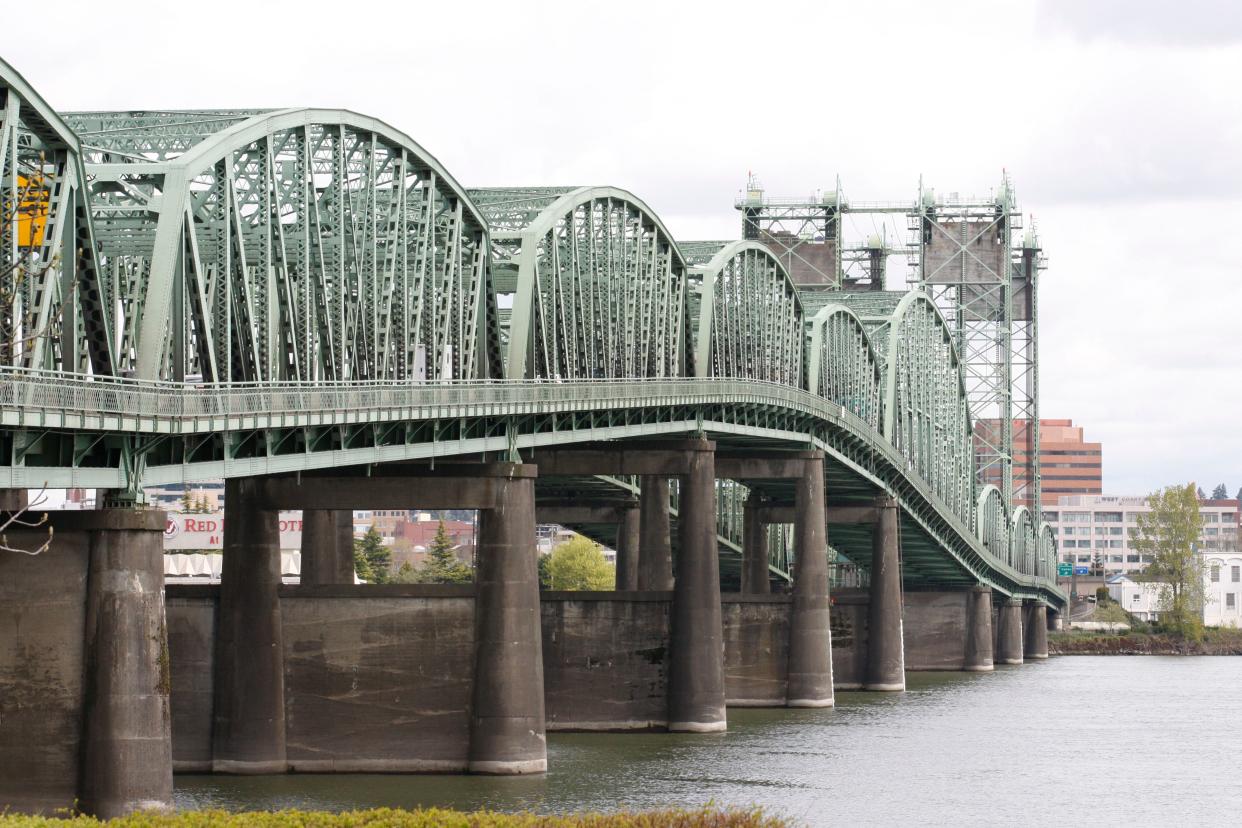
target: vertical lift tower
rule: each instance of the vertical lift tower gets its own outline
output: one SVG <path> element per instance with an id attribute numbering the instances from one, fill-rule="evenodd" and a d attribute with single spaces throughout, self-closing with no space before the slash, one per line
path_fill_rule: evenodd
<path id="1" fill-rule="evenodd" d="M 946 316 L 965 367 L 967 391 L 974 428 L 979 482 L 995 484 L 1009 503 L 1040 509 L 1037 302 L 1038 273 L 1043 267 L 1042 253 L 1033 230 L 1021 235 L 1022 219 L 1007 176 L 995 196 L 983 198 L 938 197 L 920 184 L 916 202 L 849 202 L 842 194 L 839 179 L 834 191 L 802 198 L 768 198 L 753 176 L 735 206 L 743 213 L 743 238 L 764 242 L 782 262 L 802 293 L 883 291 L 887 256 L 903 254 L 912 268 L 909 283 L 928 294 Z M 845 214 L 905 214 L 911 237 L 906 245 L 891 249 L 882 235 L 869 236 L 861 245 L 847 246 L 841 227 Z"/>

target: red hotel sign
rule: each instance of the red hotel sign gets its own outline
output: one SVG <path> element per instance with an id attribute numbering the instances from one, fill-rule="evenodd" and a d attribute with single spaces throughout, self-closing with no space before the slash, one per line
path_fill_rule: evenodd
<path id="1" fill-rule="evenodd" d="M 169 511 L 164 536 L 165 551 L 222 550 L 224 513 L 190 514 Z M 279 520 L 280 534 L 280 549 L 299 550 L 301 545 L 302 520 L 300 511 L 280 512 Z"/>

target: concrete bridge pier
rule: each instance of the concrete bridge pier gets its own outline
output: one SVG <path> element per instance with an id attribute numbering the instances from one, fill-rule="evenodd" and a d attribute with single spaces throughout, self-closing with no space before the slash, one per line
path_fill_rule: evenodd
<path id="1" fill-rule="evenodd" d="M 257 478 L 226 479 L 223 551 L 215 656 L 212 770 L 217 773 L 256 774 L 284 773 L 287 769 L 283 641 L 279 589 L 281 583 L 278 511 L 259 504 Z"/>
<path id="2" fill-rule="evenodd" d="M 1014 665 L 1023 663 L 1024 642 L 1023 637 L 1023 604 L 1020 598 L 1004 597 L 999 604 L 996 621 L 994 662 L 998 664 Z"/>
<path id="3" fill-rule="evenodd" d="M 540 604 L 535 531 L 534 466 L 500 463 L 486 467 L 487 480 L 478 481 L 494 486 L 494 507 L 480 510 L 475 583 L 475 671 L 468 754 L 468 770 L 475 773 L 496 774 L 545 773 L 547 766 Z"/>
<path id="4" fill-rule="evenodd" d="M 681 495 L 679 509 L 679 551 L 674 582 L 669 658 L 668 725 L 669 731 L 714 732 L 726 730 L 722 618 L 716 532 L 714 443 L 701 439 L 685 450 L 685 473 L 681 480 Z"/>
<path id="5" fill-rule="evenodd" d="M 54 533 L 49 546 L 38 554 L 0 553 L 0 755 L 0 812 L 52 813 L 75 807 L 105 820 L 137 810 L 172 808 L 172 771 L 167 638 L 163 590 L 163 533 L 166 517 L 163 511 L 105 510 L 52 513 L 48 521 Z M 8 546 L 36 552 L 48 539 L 48 525 L 34 527 L 14 526 L 5 531 Z"/>
<path id="6" fill-rule="evenodd" d="M 993 616 L 991 588 L 984 586 L 979 586 L 967 591 L 967 635 L 965 663 L 962 669 L 969 672 L 989 672 L 994 670 L 993 636 L 992 623 Z"/>
<path id="7" fill-rule="evenodd" d="M 303 511 L 301 555 L 301 585 L 330 585 L 353 584 L 355 575 L 353 556 L 353 510 L 308 509 Z"/>
<path id="8" fill-rule="evenodd" d="M 1025 660 L 1039 660 L 1048 658 L 1047 617 L 1047 610 L 1046 605 L 1039 601 L 1029 601 L 1025 606 L 1023 655 Z"/>
<path id="9" fill-rule="evenodd" d="M 625 506 L 617 530 L 616 589 L 620 591 L 631 591 L 639 588 L 639 572 L 641 528 L 641 516 L 637 501 Z"/>
<path id="10" fill-rule="evenodd" d="M 891 497 L 880 497 L 875 504 L 877 513 L 874 531 L 868 616 L 868 649 L 866 675 L 863 685 L 864 690 L 897 692 L 905 690 L 903 635 L 902 587 L 899 554 L 899 530 L 897 504 Z"/>
<path id="11" fill-rule="evenodd" d="M 758 511 L 763 508 L 761 499 L 753 492 L 747 499 L 743 508 L 743 559 L 741 575 L 741 593 L 746 594 L 770 594 L 770 582 L 767 543 L 767 529 Z"/>
<path id="12" fill-rule="evenodd" d="M 795 500 L 794 542 L 796 552 L 790 634 L 786 705 L 790 707 L 828 707 L 834 704 L 832 669 L 829 585 L 828 581 L 826 515 L 823 454 L 817 452 L 804 460 L 802 476 L 796 481 Z M 763 581 L 767 583 L 766 553 L 763 562 Z"/>
<path id="13" fill-rule="evenodd" d="M 674 589 L 671 544 L 671 523 L 668 510 L 669 500 L 669 484 L 666 476 L 646 475 L 641 477 L 639 559 L 637 573 L 637 589 L 645 591 L 669 591 Z"/>

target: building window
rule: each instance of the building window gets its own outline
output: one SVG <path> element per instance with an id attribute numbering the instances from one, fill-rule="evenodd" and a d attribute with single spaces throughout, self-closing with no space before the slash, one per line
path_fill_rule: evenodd
<path id="1" fill-rule="evenodd" d="M 1123 548 L 1124 544 L 1121 540 L 1109 540 L 1109 549 L 1119 549 Z"/>
<path id="2" fill-rule="evenodd" d="M 1095 522 L 1120 523 L 1123 519 L 1123 514 L 1119 512 L 1095 512 Z"/>
<path id="3" fill-rule="evenodd" d="M 1236 605 L 1235 602 L 1235 593 L 1227 593 L 1225 597 L 1226 597 L 1226 609 L 1234 609 Z"/>
<path id="4" fill-rule="evenodd" d="M 1114 536 L 1118 536 L 1122 535 L 1124 531 L 1122 527 L 1109 527 L 1109 534 Z"/>
<path id="5" fill-rule="evenodd" d="M 1067 536 L 1073 536 L 1076 532 L 1075 527 L 1070 527 L 1061 527 L 1062 533 Z"/>
<path id="6" fill-rule="evenodd" d="M 1131 554 L 1126 556 L 1127 563 L 1140 563 L 1140 556 L 1136 554 Z"/>
<path id="7" fill-rule="evenodd" d="M 1046 511 L 1042 513 L 1042 520 L 1046 522 L 1057 522 L 1059 518 L 1058 517 L 1058 512 L 1052 512 Z"/>
<path id="8" fill-rule="evenodd" d="M 1079 554 L 1078 557 L 1078 563 L 1090 563 L 1092 559 L 1091 555 L 1083 555 Z"/>
<path id="9" fill-rule="evenodd" d="M 1240 582 L 1240 577 L 1242 577 L 1242 568 L 1238 565 L 1233 565 L 1231 568 L 1231 581 L 1235 583 Z"/>
<path id="10" fill-rule="evenodd" d="M 1216 563 L 1213 563 L 1210 568 L 1210 581 L 1213 583 L 1219 583 L 1220 579 L 1220 565 Z"/>
<path id="11" fill-rule="evenodd" d="M 1108 559 L 1110 563 L 1122 563 L 1124 557 L 1120 555 L 1110 555 Z"/>
<path id="12" fill-rule="evenodd" d="M 1091 519 L 1091 513 L 1087 512 L 1065 512 L 1063 515 L 1063 522 L 1070 523 L 1089 523 Z"/>

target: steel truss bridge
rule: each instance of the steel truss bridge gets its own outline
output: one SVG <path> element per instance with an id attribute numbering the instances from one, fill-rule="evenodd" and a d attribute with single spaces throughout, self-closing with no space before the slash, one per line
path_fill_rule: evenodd
<path id="1" fill-rule="evenodd" d="M 1053 532 L 1023 506 L 1012 510 L 996 487 L 979 485 L 964 366 L 941 308 L 924 291 L 842 294 L 809 310 L 777 257 L 757 241 L 677 242 L 650 206 L 629 192 L 609 187 L 466 189 L 413 139 L 382 121 L 340 109 L 55 113 L 13 69 L 0 61 L 0 183 L 3 189 L 3 364 L 0 368 L 0 488 L 100 488 L 122 501 L 145 485 L 478 455 L 535 455 L 546 446 L 702 433 L 724 448 L 824 450 L 830 502 L 848 505 L 889 493 L 901 506 L 903 578 L 908 588 L 987 584 L 1007 594 L 1061 606 Z M 742 500 L 752 489 L 777 501 L 786 495 L 773 481 L 721 481 L 718 485 L 723 572 L 737 572 Z M 587 491 L 599 497 L 632 497 L 636 480 L 602 477 L 540 482 L 542 497 Z M 833 525 L 828 538 L 841 559 L 869 566 L 870 529 Z M 786 550 L 776 549 L 772 570 L 787 571 Z"/>

